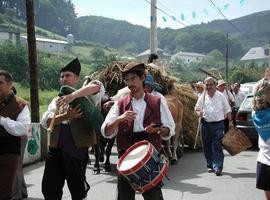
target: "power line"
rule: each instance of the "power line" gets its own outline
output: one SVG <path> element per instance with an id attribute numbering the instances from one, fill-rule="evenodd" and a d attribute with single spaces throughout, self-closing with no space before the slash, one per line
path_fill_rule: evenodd
<path id="1" fill-rule="evenodd" d="M 171 18 L 173 16 L 170 15 L 165 11 L 156 6 L 155 7 L 155 8 L 164 14 Z M 175 18 L 173 20 L 179 23 L 185 27 L 188 26 Z M 151 5 L 152 6 L 154 6 L 150 1 L 146 0 L 143 1 L 145 1 Z"/>
<path id="2" fill-rule="evenodd" d="M 252 42 L 258 43 L 259 41 L 254 40 L 254 38 L 249 37 L 246 33 L 242 32 L 239 28 L 228 19 L 220 10 L 212 0 L 208 0 L 211 4 L 218 12 L 218 13 L 224 17 L 227 21 L 228 22 L 240 33 L 248 39 L 254 41 Z"/>
<path id="3" fill-rule="evenodd" d="M 242 33 L 242 31 L 229 20 L 220 10 L 215 4 L 212 0 L 208 0 L 212 5 L 218 12 L 218 13 L 224 17 L 238 32 Z"/>

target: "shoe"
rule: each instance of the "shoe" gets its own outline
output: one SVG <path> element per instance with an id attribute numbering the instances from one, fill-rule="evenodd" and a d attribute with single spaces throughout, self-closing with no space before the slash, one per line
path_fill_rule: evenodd
<path id="1" fill-rule="evenodd" d="M 208 173 L 210 173 L 214 172 L 213 168 L 209 168 L 207 169 Z"/>
<path id="2" fill-rule="evenodd" d="M 221 176 L 222 174 L 221 170 L 216 170 L 215 172 L 216 176 Z"/>

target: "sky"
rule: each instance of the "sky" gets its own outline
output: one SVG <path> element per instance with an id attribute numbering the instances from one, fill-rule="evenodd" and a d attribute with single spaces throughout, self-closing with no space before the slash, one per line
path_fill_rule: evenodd
<path id="1" fill-rule="evenodd" d="M 163 28 L 169 27 L 167 28 L 177 29 L 196 24 L 205 23 L 218 19 L 226 19 L 217 11 L 219 10 L 227 19 L 233 19 L 253 13 L 265 10 L 270 10 L 270 0 L 157 0 L 157 26 Z M 72 0 L 78 17 L 92 15 L 97 16 L 101 16 L 118 20 L 124 20 L 137 25 L 141 25 L 146 27 L 150 27 L 150 21 L 151 17 L 150 10 L 150 4 L 151 0 Z M 214 3 L 217 7 L 213 6 Z"/>

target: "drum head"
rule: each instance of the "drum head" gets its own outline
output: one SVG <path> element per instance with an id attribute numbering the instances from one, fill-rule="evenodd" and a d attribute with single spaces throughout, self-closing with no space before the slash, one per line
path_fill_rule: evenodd
<path id="1" fill-rule="evenodd" d="M 138 146 L 129 152 L 123 160 L 119 168 L 120 171 L 124 171 L 132 168 L 133 167 L 143 159 L 147 154 L 149 148 L 148 144 L 143 144 L 139 146 Z"/>

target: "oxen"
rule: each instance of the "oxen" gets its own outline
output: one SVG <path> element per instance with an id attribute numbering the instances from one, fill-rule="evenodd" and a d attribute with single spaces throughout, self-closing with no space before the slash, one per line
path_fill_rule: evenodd
<path id="1" fill-rule="evenodd" d="M 93 169 L 95 175 L 100 173 L 100 163 L 98 162 L 104 162 L 104 152 L 106 152 L 106 158 L 105 165 L 104 167 L 105 171 L 110 172 L 111 170 L 110 158 L 111 152 L 114 142 L 115 139 L 108 139 L 104 138 L 101 134 L 97 134 L 96 140 L 96 144 L 92 147 L 94 151 L 95 161 Z M 84 85 L 89 84 L 87 83 L 99 84 L 100 86 L 100 91 L 97 93 L 89 96 L 89 99 L 91 99 L 95 105 L 101 112 L 105 118 L 107 111 L 108 110 L 104 110 L 102 104 L 103 106 L 103 103 L 109 100 L 107 96 L 106 98 L 105 90 L 104 86 L 102 82 L 98 80 L 95 80 L 91 81 L 91 78 L 88 76 L 85 77 Z"/>
<path id="2" fill-rule="evenodd" d="M 183 117 L 183 106 L 182 102 L 175 97 L 176 96 L 171 95 L 167 94 L 169 95 L 165 95 L 166 100 L 170 111 L 174 120 L 175 124 L 175 135 L 169 140 L 165 140 L 164 143 L 165 141 L 166 154 L 167 152 L 169 159 L 170 157 L 170 163 L 172 164 L 176 164 L 178 157 L 181 157 L 183 153 L 184 144 L 183 137 L 182 125 Z"/>

